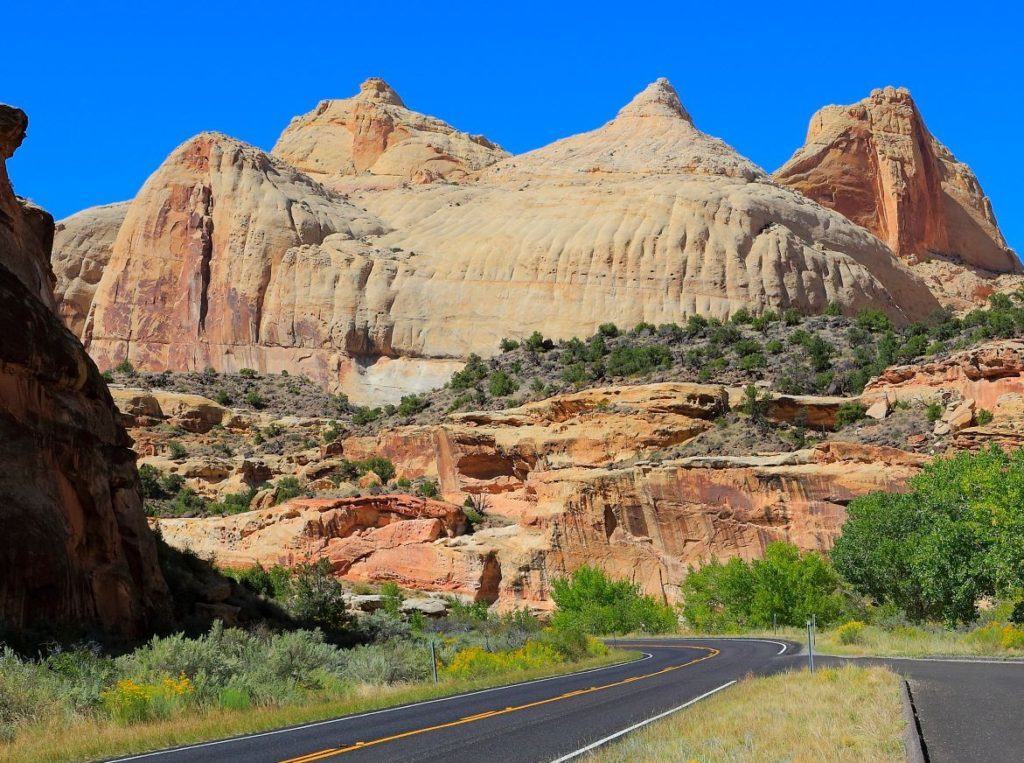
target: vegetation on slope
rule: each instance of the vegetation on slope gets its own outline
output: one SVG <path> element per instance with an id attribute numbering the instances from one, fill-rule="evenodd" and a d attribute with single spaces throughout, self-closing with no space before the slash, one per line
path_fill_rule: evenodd
<path id="1" fill-rule="evenodd" d="M 713 382 L 739 386 L 762 381 L 780 393 L 854 395 L 885 367 L 966 348 L 988 339 L 1024 336 L 1024 293 L 992 295 L 988 308 L 976 310 L 961 318 L 940 310 L 927 321 L 897 328 L 878 310 L 865 310 L 853 318 L 840 315 L 833 307 L 820 316 L 806 316 L 792 309 L 780 314 L 769 310 L 757 316 L 739 309 L 727 322 L 692 315 L 685 325 L 641 323 L 629 329 L 604 323 L 592 337 L 554 341 L 537 332 L 522 340 L 502 339 L 499 353 L 487 361 L 474 354 L 443 388 L 420 395 L 408 395 L 397 404 L 371 407 L 354 406 L 343 395 L 329 395 L 303 376 L 260 375 L 248 369 L 238 374 L 219 374 L 215 371 L 153 374 L 137 372 L 127 363 L 106 373 L 109 380 L 117 383 L 201 394 L 235 407 L 256 409 L 275 414 L 335 418 L 344 429 L 363 433 L 407 423 L 434 423 L 454 411 L 501 409 L 579 389 L 610 384 L 632 384 L 663 381 Z"/>

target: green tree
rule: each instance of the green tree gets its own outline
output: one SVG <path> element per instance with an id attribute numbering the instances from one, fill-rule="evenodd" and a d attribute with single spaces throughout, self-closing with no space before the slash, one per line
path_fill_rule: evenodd
<path id="1" fill-rule="evenodd" d="M 326 559 L 320 559 L 316 563 L 299 565 L 294 572 L 287 601 L 288 612 L 297 620 L 307 626 L 318 627 L 330 634 L 337 634 L 347 629 L 352 621 L 347 609 L 341 584 L 331 573 L 331 563 Z"/>
<path id="2" fill-rule="evenodd" d="M 841 580 L 827 558 L 815 552 L 801 553 L 797 547 L 788 543 L 777 542 L 768 544 L 763 558 L 749 563 L 737 558 L 724 563 L 714 559 L 697 570 L 691 569 L 683 585 L 684 602 L 683 615 L 694 628 L 704 631 L 731 631 L 772 626 L 773 620 L 782 625 L 800 626 L 808 616 L 815 615 L 820 624 L 835 622 L 842 610 Z"/>
<path id="3" fill-rule="evenodd" d="M 568 578 L 555 579 L 552 588 L 552 597 L 557 606 L 551 622 L 556 629 L 577 630 L 598 635 L 635 632 L 663 633 L 674 630 L 677 625 L 676 614 L 671 607 L 641 593 L 636 585 L 627 581 L 614 581 L 599 569 L 583 565 Z"/>
<path id="4" fill-rule="evenodd" d="M 518 385 L 513 378 L 502 370 L 496 370 L 490 376 L 488 384 L 488 390 L 493 397 L 503 397 L 511 394 L 516 391 Z"/>
<path id="5" fill-rule="evenodd" d="M 881 603 L 893 603 L 914 620 L 940 619 L 951 625 L 970 622 L 977 618 L 977 603 L 983 596 L 1015 596 L 1024 586 L 1024 450 L 1008 454 L 995 447 L 978 453 L 963 452 L 951 458 L 938 458 L 911 480 L 907 494 L 875 493 L 853 500 L 848 508 L 848 519 L 832 553 L 838 570 L 858 590 Z"/>

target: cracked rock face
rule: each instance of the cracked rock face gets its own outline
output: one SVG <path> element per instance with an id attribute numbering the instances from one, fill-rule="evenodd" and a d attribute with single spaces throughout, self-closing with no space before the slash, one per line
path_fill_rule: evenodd
<path id="1" fill-rule="evenodd" d="M 5 333 L 0 349 L 0 624 L 1 629 L 99 633 L 135 637 L 152 627 L 167 609 L 167 589 L 158 565 L 154 540 L 146 525 L 133 452 L 108 390 L 80 342 L 61 324 L 49 292 L 54 279 L 48 263 L 52 218 L 14 196 L 3 164 L 22 140 L 27 121 L 23 112 L 0 104 L 0 296 L 0 321 Z"/>
<path id="2" fill-rule="evenodd" d="M 870 96 L 851 106 L 826 106 L 812 117 L 804 146 L 775 174 L 775 180 L 840 213 L 880 237 L 899 257 L 916 262 L 937 255 L 993 273 L 1022 272 L 1019 260 L 1008 247 L 998 227 L 992 208 L 975 175 L 929 132 L 908 90 L 889 87 L 873 91 Z"/>

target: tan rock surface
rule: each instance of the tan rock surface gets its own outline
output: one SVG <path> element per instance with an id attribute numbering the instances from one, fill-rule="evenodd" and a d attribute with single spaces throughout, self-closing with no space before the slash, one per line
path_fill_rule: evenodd
<path id="1" fill-rule="evenodd" d="M 698 131 L 670 85 L 661 79 L 643 91 L 604 127 L 486 167 L 470 182 L 364 188 L 350 198 L 366 212 L 275 158 L 224 136 L 203 133 L 177 149 L 147 182 L 127 211 L 82 333 L 89 349 L 103 368 L 127 357 L 140 368 L 298 371 L 348 393 L 355 402 L 394 400 L 411 391 L 423 391 L 444 382 L 471 351 L 491 355 L 504 335 L 523 336 L 537 329 L 556 338 L 590 334 L 600 323 L 678 322 L 694 312 L 723 317 L 739 308 L 795 307 L 814 313 L 836 300 L 848 311 L 878 306 L 900 322 L 926 316 L 939 304 L 879 241 L 841 216 L 769 181 L 762 171 L 723 143 Z M 386 86 L 374 84 L 342 108 L 376 114 L 401 109 Z M 374 118 L 365 123 L 368 145 L 352 156 L 373 157 L 380 133 Z M 292 126 L 316 145 L 316 115 Z M 338 155 L 333 138 L 325 137 L 325 155 Z"/>
<path id="2" fill-rule="evenodd" d="M 56 277 L 55 296 L 65 325 L 77 336 L 81 336 L 98 284 L 109 261 L 115 240 L 129 208 L 129 201 L 86 209 L 56 223 L 53 245 L 52 266 Z"/>
<path id="3" fill-rule="evenodd" d="M 24 112 L 0 105 L 0 324 L 5 332 L 0 351 L 0 617 L 3 628 L 62 632 L 91 631 L 136 638 L 158 623 L 168 610 L 168 591 L 158 564 L 154 540 L 146 525 L 131 445 L 101 376 L 78 340 L 60 323 L 50 291 L 53 279 L 48 260 L 52 219 L 15 199 L 4 166 L 23 138 L 26 122 Z"/>
<path id="4" fill-rule="evenodd" d="M 441 120 L 409 110 L 395 91 L 380 78 L 371 78 L 363 82 L 357 95 L 346 99 L 321 101 L 314 111 L 293 119 L 277 141 L 272 153 L 314 178 L 330 185 L 356 175 L 368 175 L 418 183 L 431 182 L 435 180 L 458 180 L 507 156 L 506 152 L 483 136 L 462 133 Z"/>
<path id="5" fill-rule="evenodd" d="M 900 257 L 917 262 L 937 255 L 994 273 L 1021 273 L 1021 264 L 1003 239 L 989 201 L 971 170 L 930 134 L 908 90 L 888 87 L 851 106 L 826 106 L 812 117 L 805 144 L 773 177 L 821 204 L 838 211 L 884 240 Z"/>

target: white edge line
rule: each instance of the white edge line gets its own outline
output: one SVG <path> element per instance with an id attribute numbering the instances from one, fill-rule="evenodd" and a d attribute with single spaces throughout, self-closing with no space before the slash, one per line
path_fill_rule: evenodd
<path id="1" fill-rule="evenodd" d="M 947 662 L 952 663 L 1010 665 L 1024 665 L 1024 660 L 1016 659 L 978 658 L 965 657 L 961 658 L 925 657 L 916 657 L 885 655 L 848 655 L 816 652 L 819 656 L 843 659 L 860 659 L 895 661 Z"/>
<path id="2" fill-rule="evenodd" d="M 732 680 L 676 707 L 661 713 L 594 742 L 573 752 L 556 759 L 551 763 L 563 763 L 579 756 L 627 734 L 637 729 L 677 712 L 706 698 L 736 683 L 736 680 Z"/>
<path id="3" fill-rule="evenodd" d="M 637 660 L 629 660 L 576 672 L 557 675 L 511 684 L 497 686 L 466 693 L 455 694 L 415 703 L 411 703 L 353 715 L 348 715 L 316 722 L 258 733 L 243 735 L 212 741 L 148 752 L 126 757 L 111 759 L 109 763 L 118 763 L 142 759 L 263 737 L 273 735 L 292 732 L 406 709 L 518 687 L 595 672 L 638 663 L 654 658 L 652 653 L 641 652 L 644 656 Z"/>

